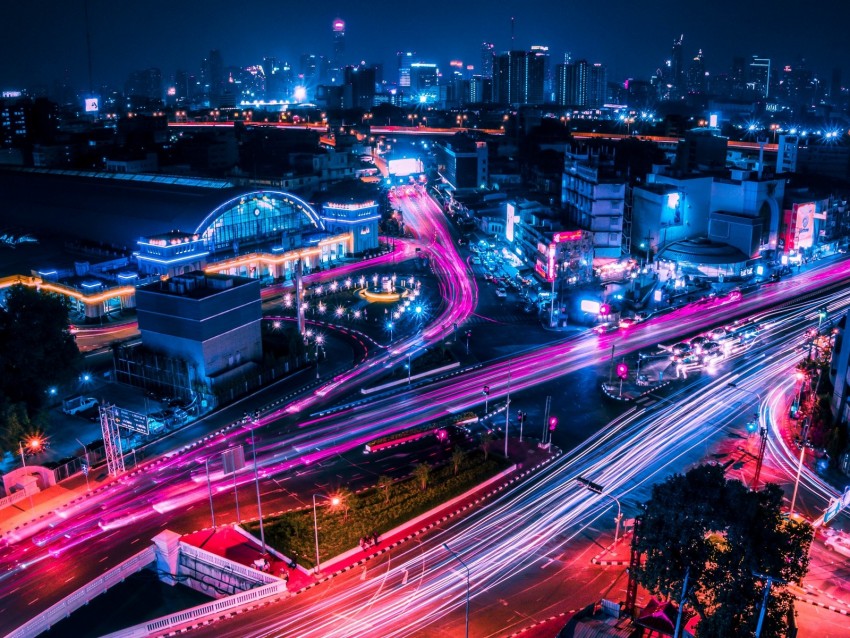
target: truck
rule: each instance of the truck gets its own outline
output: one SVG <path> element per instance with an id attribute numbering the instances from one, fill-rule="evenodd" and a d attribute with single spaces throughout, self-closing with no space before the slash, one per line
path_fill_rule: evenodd
<path id="1" fill-rule="evenodd" d="M 63 398 L 62 408 L 64 413 L 70 415 L 75 415 L 91 408 L 95 407 L 99 404 L 96 399 L 92 397 L 86 397 L 78 395 Z"/>

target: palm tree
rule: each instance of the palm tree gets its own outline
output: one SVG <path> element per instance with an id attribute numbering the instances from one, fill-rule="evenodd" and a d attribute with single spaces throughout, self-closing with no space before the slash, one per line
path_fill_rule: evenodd
<path id="1" fill-rule="evenodd" d="M 493 440 L 493 436 L 489 431 L 485 431 L 481 436 L 481 447 L 483 451 L 485 460 L 485 462 L 488 458 L 490 447 Z"/>
<path id="2" fill-rule="evenodd" d="M 384 503 L 388 503 L 390 499 L 390 494 L 393 484 L 393 479 L 386 475 L 380 475 L 377 480 L 377 487 L 383 490 L 385 499 Z"/>
<path id="3" fill-rule="evenodd" d="M 459 447 L 455 447 L 452 452 L 451 461 L 453 465 L 455 477 L 458 473 L 459 469 L 465 458 L 465 454 L 463 450 Z"/>
<path id="4" fill-rule="evenodd" d="M 413 474 L 419 483 L 422 490 L 425 490 L 427 487 L 428 481 L 430 477 L 430 466 L 426 463 L 419 463 L 414 467 Z"/>

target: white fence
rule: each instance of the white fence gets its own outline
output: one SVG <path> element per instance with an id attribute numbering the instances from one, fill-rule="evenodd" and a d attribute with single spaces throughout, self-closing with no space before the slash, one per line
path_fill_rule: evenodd
<path id="1" fill-rule="evenodd" d="M 6 636 L 6 638 L 32 638 L 47 630 L 58 622 L 66 618 L 72 613 L 112 587 L 155 561 L 155 550 L 152 546 L 145 549 L 111 569 L 101 576 L 66 597 Z"/>
<path id="2" fill-rule="evenodd" d="M 207 551 L 185 543 L 180 541 L 180 551 L 181 555 L 186 556 L 215 567 L 221 570 L 221 571 L 238 575 L 249 581 L 260 582 L 267 584 L 280 582 L 280 579 L 274 576 L 230 560 Z"/>
<path id="3" fill-rule="evenodd" d="M 286 591 L 286 583 L 276 578 L 277 581 L 257 588 L 236 594 L 187 610 L 156 619 L 127 629 L 109 634 L 101 638 L 140 638 L 161 633 L 173 627 L 186 624 L 194 620 L 201 619 L 272 596 L 282 593 Z"/>

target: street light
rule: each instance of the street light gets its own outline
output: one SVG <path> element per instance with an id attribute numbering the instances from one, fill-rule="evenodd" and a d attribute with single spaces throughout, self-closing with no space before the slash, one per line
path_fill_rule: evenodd
<path id="1" fill-rule="evenodd" d="M 482 393 L 485 397 L 485 411 L 484 415 L 486 418 L 488 411 L 488 403 L 489 399 L 490 389 L 489 385 L 484 385 Z"/>
<path id="2" fill-rule="evenodd" d="M 89 471 L 88 469 L 90 466 L 88 452 L 87 447 L 77 438 L 74 439 L 82 446 L 84 453 L 85 464 L 86 468 L 83 472 L 86 480 L 87 492 L 90 491 L 88 475 Z"/>
<path id="3" fill-rule="evenodd" d="M 621 505 L 618 499 L 612 495 L 604 492 L 604 487 L 580 476 L 575 479 L 585 487 L 591 491 L 614 500 L 618 508 L 618 513 L 615 519 L 615 535 L 614 544 L 618 543 L 619 535 L 619 529 L 622 518 Z"/>
<path id="4" fill-rule="evenodd" d="M 266 547 L 264 534 L 263 515 L 261 505 L 260 491 L 255 443 L 254 428 L 249 428 L 250 430 L 254 469 L 254 473 L 257 501 L 259 522 L 260 526 L 260 532 L 262 548 L 262 553 L 266 555 Z M 252 424 L 256 426 L 259 415 L 259 411 L 256 411 L 252 419 Z"/>
<path id="5" fill-rule="evenodd" d="M 315 346 L 316 368 L 316 378 L 318 379 L 320 378 L 319 367 L 319 349 L 320 345 L 324 343 L 324 338 L 322 334 L 317 334 L 315 340 Z"/>
<path id="6" fill-rule="evenodd" d="M 469 568 L 456 552 L 449 547 L 447 543 L 443 543 L 444 548 L 453 555 L 456 560 L 466 569 L 466 600 L 465 615 L 466 619 L 465 624 L 465 636 L 468 638 L 469 634 L 469 605 L 470 583 L 470 572 Z"/>
<path id="7" fill-rule="evenodd" d="M 759 451 L 757 457 L 757 463 L 752 486 L 753 490 L 757 489 L 765 452 L 768 432 L 767 425 L 761 423 L 761 417 L 760 408 L 762 401 L 759 393 L 754 391 L 741 388 L 734 382 L 729 382 L 727 387 L 746 393 L 754 395 L 758 401 L 756 418 L 760 437 Z"/>
<path id="8" fill-rule="evenodd" d="M 211 512 L 212 525 L 215 530 L 216 524 L 213 503 L 213 495 L 211 487 L 210 475 L 209 470 L 209 461 L 211 457 L 209 455 L 204 461 L 205 468 L 207 481 L 208 485 L 208 490 Z"/>
<path id="9" fill-rule="evenodd" d="M 313 502 L 314 528 L 316 563 L 315 569 L 316 573 L 320 573 L 320 559 L 318 537 L 318 526 L 317 522 L 316 499 L 318 497 L 329 500 L 332 506 L 336 506 L 340 504 L 340 500 L 337 496 L 331 497 L 321 494 L 314 494 L 312 498 Z"/>

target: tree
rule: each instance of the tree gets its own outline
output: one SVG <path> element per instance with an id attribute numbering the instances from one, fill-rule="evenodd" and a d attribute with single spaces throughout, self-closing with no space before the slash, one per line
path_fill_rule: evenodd
<path id="1" fill-rule="evenodd" d="M 25 421 L 35 418 L 46 401 L 48 387 L 69 381 L 75 377 L 80 359 L 80 354 L 70 330 L 67 302 L 60 296 L 43 292 L 21 285 L 16 285 L 9 288 L 6 293 L 4 306 L 0 307 L 0 406 L 23 406 Z M 3 444 L 8 444 L 13 437 L 7 435 Z M 17 450 L 17 442 L 13 442 L 13 447 Z"/>
<path id="2" fill-rule="evenodd" d="M 459 447 L 455 446 L 452 453 L 451 460 L 454 470 L 455 477 L 458 473 L 459 469 L 465 458 L 465 454 L 463 450 Z"/>
<path id="3" fill-rule="evenodd" d="M 377 480 L 377 487 L 384 491 L 385 503 L 388 503 L 390 499 L 393 483 L 393 479 L 386 475 L 380 475 Z"/>
<path id="4" fill-rule="evenodd" d="M 430 466 L 426 463 L 418 463 L 413 470 L 413 475 L 419 483 L 422 490 L 426 490 L 430 476 Z"/>
<path id="5" fill-rule="evenodd" d="M 355 495 L 351 490 L 346 487 L 341 487 L 334 493 L 334 497 L 339 498 L 339 507 L 343 514 L 343 521 L 347 521 L 350 510 L 355 508 L 357 504 Z"/>
<path id="6" fill-rule="evenodd" d="M 776 484 L 768 484 L 760 491 L 750 491 L 738 480 L 726 479 L 720 465 L 701 465 L 682 475 L 678 474 L 653 487 L 652 498 L 646 504 L 637 548 L 645 555 L 644 563 L 637 572 L 638 581 L 654 594 L 679 600 L 685 573 L 689 568 L 689 588 L 686 601 L 700 617 L 699 634 L 701 638 L 717 638 L 751 635 L 755 630 L 765 586 L 760 574 L 790 582 L 798 582 L 808 569 L 808 549 L 814 533 L 810 525 L 784 519 L 781 513 L 782 491 Z M 773 582 L 762 637 L 785 635 L 787 614 L 792 609 L 793 597 L 783 585 Z"/>
<path id="7" fill-rule="evenodd" d="M 490 431 L 485 431 L 481 436 L 481 447 L 484 455 L 485 462 L 487 460 L 489 455 L 490 447 L 493 441 L 493 437 Z"/>

